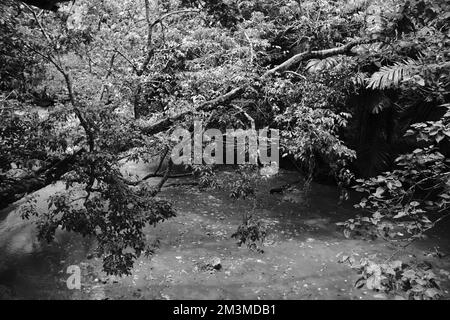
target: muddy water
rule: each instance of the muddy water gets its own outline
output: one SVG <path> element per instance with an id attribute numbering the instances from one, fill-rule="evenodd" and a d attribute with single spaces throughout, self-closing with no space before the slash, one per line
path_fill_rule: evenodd
<path id="1" fill-rule="evenodd" d="M 337 206 L 337 191 L 334 187 L 315 185 L 311 194 L 308 207 L 301 199 L 301 194 L 294 194 L 287 198 L 282 195 L 270 195 L 269 189 L 298 179 L 292 172 L 284 172 L 261 184 L 256 214 L 268 227 L 269 231 L 262 254 L 238 247 L 231 236 L 241 221 L 243 212 L 249 212 L 253 206 L 251 202 L 231 200 L 226 191 L 201 191 L 191 186 L 166 187 L 160 195 L 173 202 L 178 212 L 178 217 L 146 230 L 148 242 L 158 240 L 160 244 L 154 256 L 150 258 L 139 258 L 131 276 L 120 278 L 108 276 L 101 271 L 101 258 L 86 259 L 94 246 L 93 241 L 68 232 L 58 231 L 55 241 L 50 244 L 43 244 L 37 241 L 34 220 L 21 220 L 18 208 L 25 202 L 20 202 L 0 213 L 0 297 L 7 299 L 21 298 L 38 299 L 376 299 L 389 297 L 364 290 L 354 289 L 353 284 L 358 277 L 350 268 L 338 262 L 339 256 L 353 254 L 356 258 L 376 254 L 382 257 L 388 256 L 395 250 L 383 241 L 346 240 L 333 224 L 356 214 L 350 206 Z M 423 252 L 437 245 L 444 251 L 449 249 L 447 240 L 439 232 L 426 241 L 412 247 L 399 258 L 406 260 L 414 256 L 423 257 Z M 67 270 L 68 265 L 78 265 L 82 270 L 82 290 L 70 290 L 66 288 Z M 59 183 L 47 187 L 36 193 L 39 212 L 47 210 L 47 197 L 65 188 Z M 127 164 L 123 169 L 140 177 L 151 169 L 146 164 Z M 211 258 L 220 258 L 222 268 L 218 271 L 204 270 L 200 267 Z M 448 259 L 428 258 L 436 270 L 450 270 Z M 448 279 L 443 279 L 445 288 Z M 222 173 L 226 179 L 228 173 Z"/>

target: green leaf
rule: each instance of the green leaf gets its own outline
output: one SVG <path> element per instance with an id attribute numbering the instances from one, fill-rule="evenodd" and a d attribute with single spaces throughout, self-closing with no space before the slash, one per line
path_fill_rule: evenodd
<path id="1" fill-rule="evenodd" d="M 429 289 L 425 290 L 425 295 L 430 298 L 433 299 L 435 299 L 438 295 L 439 297 L 440 293 L 437 289 L 433 288 L 427 288 Z"/>
<path id="2" fill-rule="evenodd" d="M 385 190 L 383 187 L 379 187 L 376 189 L 376 193 L 375 191 L 374 196 L 377 198 L 382 198 L 382 194 L 386 191 Z"/>
<path id="3" fill-rule="evenodd" d="M 390 262 L 390 265 L 394 270 L 401 269 L 402 265 L 402 261 L 398 260 L 397 260 Z"/>
<path id="4" fill-rule="evenodd" d="M 382 290 L 381 280 L 382 280 L 380 275 L 376 274 L 371 275 L 366 281 L 366 285 L 368 289 L 373 290 Z"/>
<path id="5" fill-rule="evenodd" d="M 401 211 L 399 212 L 392 218 L 397 219 L 398 219 L 408 215 L 405 211 Z"/>

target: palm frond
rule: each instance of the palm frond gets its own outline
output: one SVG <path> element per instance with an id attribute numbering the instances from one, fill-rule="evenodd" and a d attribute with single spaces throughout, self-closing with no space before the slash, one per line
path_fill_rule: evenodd
<path id="1" fill-rule="evenodd" d="M 419 66 L 417 62 L 413 59 L 409 59 L 402 62 L 397 62 L 392 66 L 385 66 L 381 67 L 379 71 L 373 74 L 368 81 L 367 88 L 375 90 L 380 88 L 380 90 L 398 86 L 403 80 L 410 78 L 414 75 L 419 71 Z"/>

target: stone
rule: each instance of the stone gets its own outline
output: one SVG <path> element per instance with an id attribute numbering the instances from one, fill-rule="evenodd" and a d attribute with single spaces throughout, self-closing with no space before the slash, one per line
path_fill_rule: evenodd
<path id="1" fill-rule="evenodd" d="M 210 265 L 216 270 L 220 270 L 222 267 L 220 258 L 216 257 L 211 260 Z"/>

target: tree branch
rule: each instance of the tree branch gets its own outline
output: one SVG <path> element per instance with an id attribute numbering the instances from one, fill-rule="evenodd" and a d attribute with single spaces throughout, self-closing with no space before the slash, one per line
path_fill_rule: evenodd
<path id="1" fill-rule="evenodd" d="M 159 171 L 160 170 L 165 159 L 169 151 L 169 149 L 170 148 L 166 147 L 163 155 L 160 160 L 157 168 L 154 173 L 156 175 Z"/>
<path id="2" fill-rule="evenodd" d="M 110 75 L 111 75 L 114 64 L 114 61 L 117 55 L 117 52 L 115 52 L 111 57 L 108 70 L 106 75 L 105 76 L 104 81 L 106 81 Z M 100 93 L 99 101 L 102 101 L 104 96 L 104 93 L 106 89 L 106 86 L 103 82 L 102 87 Z"/>
<path id="3" fill-rule="evenodd" d="M 166 175 L 165 173 L 150 173 L 142 178 L 142 179 L 136 181 L 132 181 L 124 179 L 123 180 L 124 183 L 131 186 L 136 186 L 145 181 L 151 178 L 155 178 L 160 177 L 164 178 Z M 182 173 L 178 174 L 169 174 L 167 175 L 167 179 L 172 179 L 186 177 L 193 176 L 193 173 Z"/>
<path id="4" fill-rule="evenodd" d="M 358 45 L 371 43 L 376 41 L 372 39 L 361 39 L 350 42 L 345 45 L 338 47 L 334 48 L 315 51 L 308 51 L 297 54 L 292 57 L 281 64 L 267 71 L 262 77 L 263 78 L 267 77 L 274 74 L 274 73 L 283 71 L 305 60 L 314 59 L 323 59 L 332 56 L 349 53 L 352 48 Z"/>
<path id="5" fill-rule="evenodd" d="M 0 209 L 5 207 L 26 195 L 38 190 L 61 178 L 66 172 L 70 171 L 78 156 L 85 152 L 85 148 L 82 148 L 70 155 L 68 155 L 64 158 L 49 165 L 33 174 L 18 180 L 14 180 L 9 183 L 0 185 Z"/>
<path id="6" fill-rule="evenodd" d="M 61 73 L 64 78 L 70 101 L 72 105 L 74 111 L 76 115 L 79 120 L 81 125 L 85 131 L 88 141 L 90 151 L 93 151 L 94 147 L 94 138 L 93 133 L 90 126 L 84 117 L 76 102 L 76 98 L 73 90 L 73 86 L 71 77 L 69 73 L 65 70 L 60 61 L 59 56 L 54 56 L 50 54 L 46 55 L 32 47 L 33 46 L 25 45 L 30 49 L 54 65 L 57 70 Z M 51 46 L 51 41 L 46 31 L 42 25 L 38 20 L 38 18 L 33 9 L 29 8 L 33 13 L 34 18 L 38 24 L 42 33 L 46 38 Z M 54 60 L 58 59 L 59 63 Z"/>
<path id="7" fill-rule="evenodd" d="M 24 3 L 25 7 L 31 12 L 34 18 L 34 19 L 39 27 L 41 32 L 50 44 L 52 41 L 50 37 L 46 31 L 42 24 L 39 20 L 38 15 L 37 17 L 36 13 L 28 4 Z"/>
<path id="8" fill-rule="evenodd" d="M 145 58 L 140 67 L 136 69 L 136 73 L 139 77 L 144 73 L 149 63 L 155 52 L 155 49 L 152 44 L 153 32 L 154 27 L 158 24 L 162 23 L 162 21 L 173 15 L 189 13 L 194 13 L 192 12 L 198 13 L 201 11 L 197 9 L 187 9 L 174 11 L 164 14 L 151 23 L 150 18 L 150 9 L 149 0 L 144 0 L 145 4 L 146 20 L 148 28 L 147 41 L 147 50 Z"/>
<path id="9" fill-rule="evenodd" d="M 153 196 L 160 192 L 163 186 L 167 180 L 168 180 L 171 169 L 172 169 L 173 163 L 171 159 L 169 159 L 168 165 L 165 173 L 163 177 L 158 184 L 156 188 L 153 192 L 152 194 Z"/>
<path id="10" fill-rule="evenodd" d="M 203 103 L 199 106 L 193 110 L 186 111 L 175 116 L 170 118 L 165 118 L 150 126 L 142 128 L 142 132 L 148 135 L 160 132 L 168 129 L 172 125 L 176 122 L 193 113 L 199 111 L 207 111 L 216 106 L 222 103 L 229 101 L 235 97 L 239 95 L 244 91 L 244 87 L 239 87 L 227 92 L 227 93 L 209 101 Z"/>
<path id="11" fill-rule="evenodd" d="M 114 53 L 115 52 L 124 58 L 132 67 L 135 72 L 137 72 L 138 69 L 136 65 L 127 57 L 122 52 L 117 49 L 114 49 Z"/>
<path id="12" fill-rule="evenodd" d="M 246 87 L 242 86 L 231 90 L 228 92 L 216 98 L 202 104 L 193 110 L 186 111 L 170 118 L 163 119 L 152 125 L 142 128 L 142 133 L 149 135 L 164 131 L 176 122 L 197 111 L 207 111 L 221 103 L 229 101 L 243 93 Z M 340 47 L 315 51 L 301 53 L 292 57 L 283 63 L 269 70 L 261 76 L 261 80 L 277 72 L 283 71 L 306 59 L 320 58 L 324 58 L 336 55 L 348 53 L 355 46 L 374 42 L 376 40 L 366 39 L 361 39 L 349 43 Z"/>

